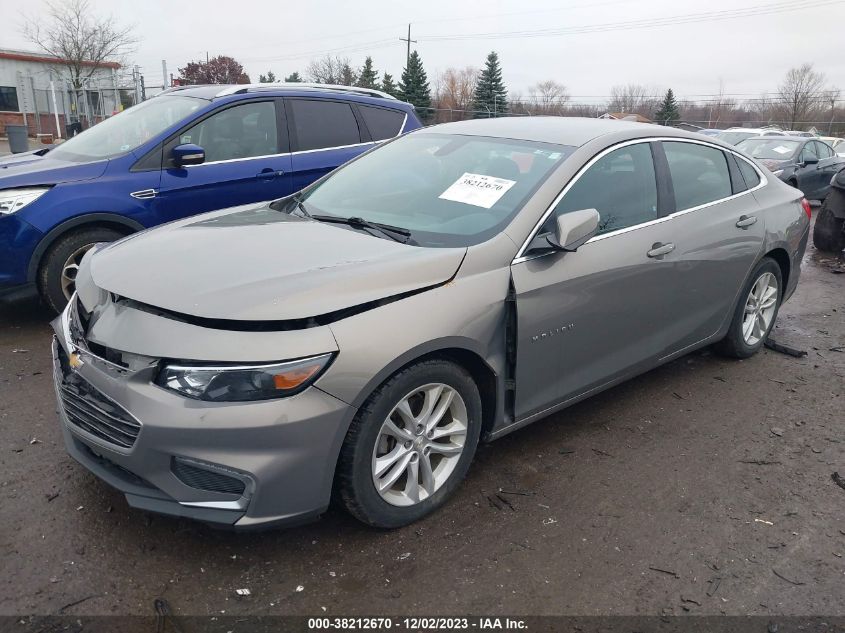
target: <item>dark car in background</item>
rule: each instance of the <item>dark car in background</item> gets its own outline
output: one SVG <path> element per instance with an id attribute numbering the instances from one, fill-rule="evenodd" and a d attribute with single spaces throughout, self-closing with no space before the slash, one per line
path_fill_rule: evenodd
<path id="1" fill-rule="evenodd" d="M 80 260 L 95 243 L 115 241 L 133 232 L 195 214 L 238 205 L 276 199 L 298 191 L 383 140 L 420 127 L 412 106 L 377 90 L 316 84 L 197 85 L 170 89 L 99 124 L 57 146 L 0 160 L 0 298 L 14 298 L 38 292 L 49 306 L 59 312 L 72 295 Z"/>
<path id="2" fill-rule="evenodd" d="M 744 140 L 738 144 L 737 148 L 761 162 L 776 176 L 788 184 L 802 191 L 807 199 L 823 200 L 829 191 L 832 177 L 845 166 L 845 158 L 839 157 L 827 143 L 814 138 L 774 136 L 762 136 Z"/>

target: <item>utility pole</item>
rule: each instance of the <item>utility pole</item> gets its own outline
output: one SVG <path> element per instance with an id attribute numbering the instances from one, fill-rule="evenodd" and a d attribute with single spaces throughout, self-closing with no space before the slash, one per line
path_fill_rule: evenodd
<path id="1" fill-rule="evenodd" d="M 167 89 L 167 76 L 168 78 L 167 65 L 166 60 L 162 60 L 162 90 Z"/>
<path id="2" fill-rule="evenodd" d="M 411 39 L 411 25 L 409 22 L 408 27 L 408 31 L 407 38 L 398 38 L 402 41 L 406 42 L 407 46 L 406 59 L 406 69 L 409 65 L 410 53 L 410 43 L 417 43 L 417 41 Z"/>

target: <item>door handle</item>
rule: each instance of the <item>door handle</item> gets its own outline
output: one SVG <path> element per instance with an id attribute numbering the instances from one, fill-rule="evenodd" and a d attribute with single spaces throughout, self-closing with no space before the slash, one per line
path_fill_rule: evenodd
<path id="1" fill-rule="evenodd" d="M 757 220 L 756 216 L 752 216 L 742 215 L 736 223 L 736 227 L 745 229 L 749 227 L 754 224 Z"/>
<path id="2" fill-rule="evenodd" d="M 647 252 L 647 256 L 651 258 L 659 258 L 671 252 L 675 249 L 675 245 L 672 243 L 668 243 L 664 244 L 659 242 L 653 244 L 652 249 Z"/>
<path id="3" fill-rule="evenodd" d="M 256 174 L 256 178 L 260 180 L 271 180 L 279 176 L 284 175 L 284 171 L 280 170 L 275 170 L 267 168 Z"/>

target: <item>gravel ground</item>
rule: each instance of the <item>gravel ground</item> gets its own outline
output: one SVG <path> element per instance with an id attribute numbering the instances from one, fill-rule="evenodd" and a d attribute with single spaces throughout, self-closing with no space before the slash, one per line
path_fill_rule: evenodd
<path id="1" fill-rule="evenodd" d="M 415 525 L 389 533 L 368 529 L 336 510 L 308 527 L 242 535 L 128 509 L 124 499 L 71 460 L 65 453 L 57 424 L 49 358 L 48 314 L 33 304 L 0 309 L 0 614 L 153 614 L 153 600 L 164 597 L 176 614 L 566 614 L 812 614 L 845 615 L 845 490 L 831 479 L 835 470 L 845 475 L 845 277 L 842 265 L 821 257 L 810 248 L 797 294 L 782 308 L 774 338 L 809 352 L 801 359 L 766 350 L 746 362 L 729 361 L 703 351 L 678 360 L 482 448 L 466 482 L 444 510 Z"/>

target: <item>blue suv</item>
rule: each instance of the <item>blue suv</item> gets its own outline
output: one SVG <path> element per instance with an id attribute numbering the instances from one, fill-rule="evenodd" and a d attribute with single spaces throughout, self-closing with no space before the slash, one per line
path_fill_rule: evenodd
<path id="1" fill-rule="evenodd" d="M 183 217 L 222 208 L 284 197 L 302 188 L 381 141 L 421 126 L 412 106 L 377 90 L 310 84 L 263 84 L 253 85 L 175 87 L 116 116 L 55 147 L 0 159 L 0 298 L 12 298 L 38 292 L 48 305 L 59 312 L 72 294 L 77 267 L 84 253 L 96 243 L 113 241 L 139 230 Z"/>

